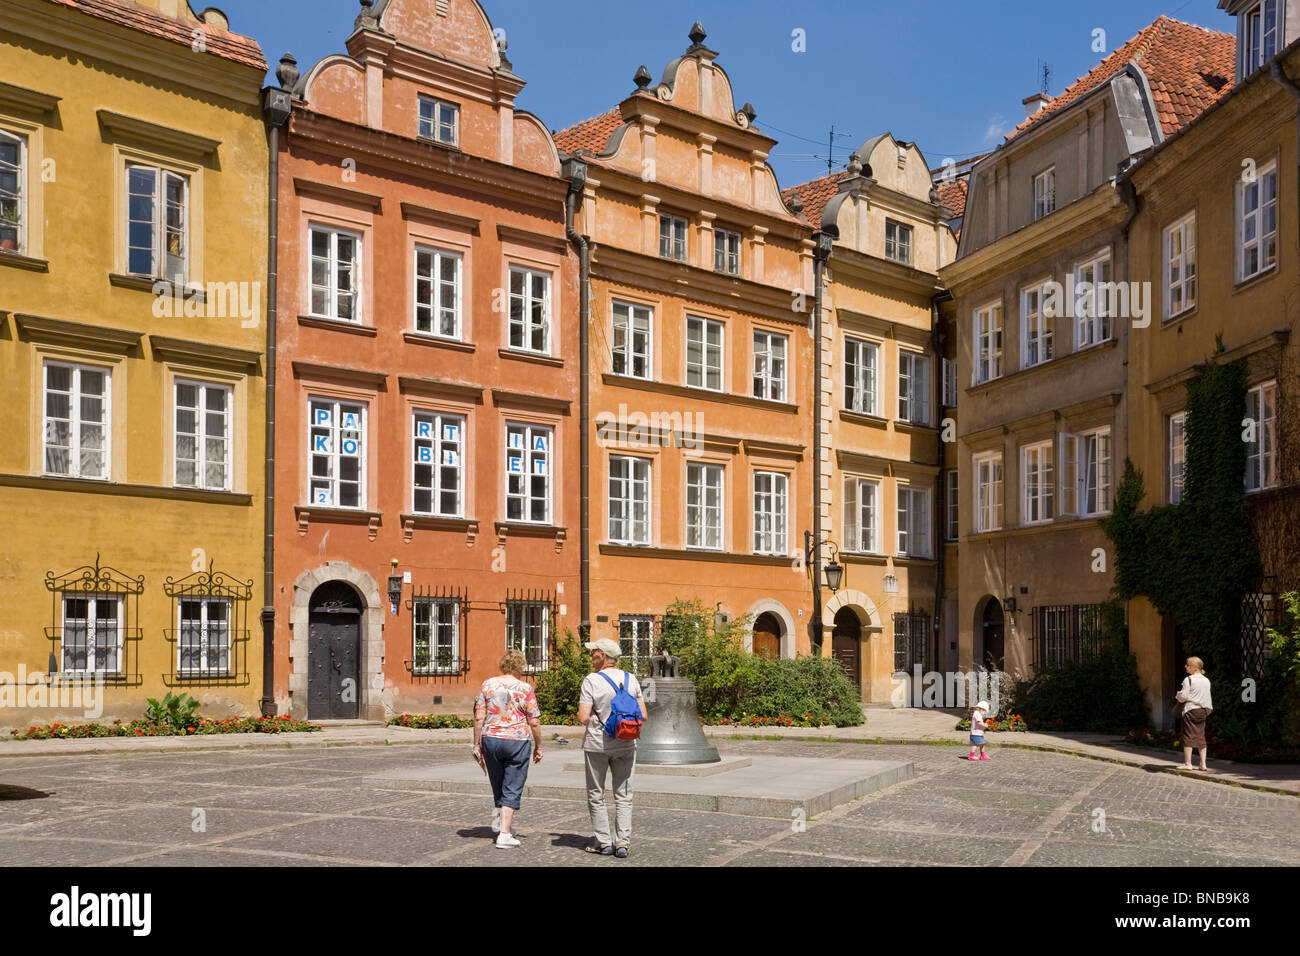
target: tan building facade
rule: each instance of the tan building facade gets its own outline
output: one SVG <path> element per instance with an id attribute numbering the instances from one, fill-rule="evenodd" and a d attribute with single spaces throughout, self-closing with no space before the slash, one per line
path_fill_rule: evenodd
<path id="1" fill-rule="evenodd" d="M 1297 106 L 1300 102 L 1300 22 L 1280 30 L 1272 49 L 1254 51 L 1248 34 L 1239 43 L 1237 86 L 1231 94 L 1127 173 L 1140 206 L 1131 228 L 1131 271 L 1151 281 L 1157 293 L 1150 326 L 1132 332 L 1129 341 L 1129 429 L 1132 461 L 1145 479 L 1144 508 L 1181 503 L 1186 442 L 1186 382 L 1222 343 L 1218 362 L 1245 361 L 1248 399 L 1241 418 L 1255 427 L 1248 439 L 1245 485 L 1265 576 L 1245 602 L 1242 633 L 1242 674 L 1258 678 L 1264 662 L 1264 624 L 1275 623 L 1279 594 L 1300 588 L 1300 430 L 1295 416 L 1300 405 L 1300 245 L 1297 241 Z M 1155 720 L 1169 724 L 1168 706 L 1183 671 L 1182 633 L 1141 597 L 1130 602 L 1130 641 Z M 1244 15 L 1250 5 L 1223 4 Z"/>
<path id="2" fill-rule="evenodd" d="M 1031 114 L 1002 147 L 974 165 L 957 260 L 941 272 L 954 298 L 958 339 L 960 539 L 959 658 L 962 666 L 990 666 L 1024 674 L 1045 664 L 1077 658 L 1099 634 L 1100 608 L 1113 584 L 1112 556 L 1098 521 L 1111 512 L 1114 489 L 1130 451 L 1126 363 L 1132 328 L 1150 319 L 1150 290 L 1130 274 L 1127 238 L 1135 207 L 1115 181 L 1119 168 L 1174 134 L 1223 94 L 1213 69 L 1191 69 L 1188 50 L 1230 75 L 1233 38 L 1161 17 L 1055 99 L 1026 101 Z M 1182 90 L 1175 104 L 1151 91 Z"/>

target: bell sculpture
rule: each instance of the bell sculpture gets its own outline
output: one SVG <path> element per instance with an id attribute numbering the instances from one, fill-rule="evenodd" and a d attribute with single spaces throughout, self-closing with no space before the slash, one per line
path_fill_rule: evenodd
<path id="1" fill-rule="evenodd" d="M 646 686 L 647 716 L 638 742 L 636 759 L 638 764 L 661 765 L 678 765 L 715 763 L 721 760 L 718 751 L 707 741 L 698 717 L 694 687 L 690 680 L 678 676 L 678 659 L 671 654 L 652 655 L 650 677 Z"/>

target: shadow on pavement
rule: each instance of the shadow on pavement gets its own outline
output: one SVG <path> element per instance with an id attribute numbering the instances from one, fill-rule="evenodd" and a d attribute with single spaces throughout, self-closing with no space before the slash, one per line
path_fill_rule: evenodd
<path id="1" fill-rule="evenodd" d="M 0 784 L 0 801 L 11 800 L 22 800 L 46 798 L 51 795 L 46 792 L 25 787 Z"/>

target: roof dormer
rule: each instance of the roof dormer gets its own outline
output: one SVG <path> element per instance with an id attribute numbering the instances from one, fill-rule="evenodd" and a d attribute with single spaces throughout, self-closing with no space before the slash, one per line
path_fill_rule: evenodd
<path id="1" fill-rule="evenodd" d="M 1242 81 L 1271 61 L 1276 54 L 1300 37 L 1300 0 L 1219 0 L 1218 7 L 1237 18 L 1237 82 Z"/>

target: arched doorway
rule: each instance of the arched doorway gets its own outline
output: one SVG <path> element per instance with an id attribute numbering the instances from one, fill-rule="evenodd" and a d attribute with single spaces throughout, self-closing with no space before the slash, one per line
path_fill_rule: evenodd
<path id="1" fill-rule="evenodd" d="M 775 659 L 781 657 L 781 637 L 783 628 L 778 618 L 771 612 L 763 612 L 754 620 L 752 639 L 752 651 L 754 655 L 771 659 Z"/>
<path id="2" fill-rule="evenodd" d="M 990 596 L 985 601 L 980 620 L 980 632 L 982 636 L 982 655 L 975 665 L 993 670 L 1003 670 L 1005 654 L 1004 627 L 1004 615 L 1000 600 Z"/>
<path id="3" fill-rule="evenodd" d="M 312 593 L 309 605 L 308 663 L 308 719 L 356 719 L 359 715 L 359 703 L 361 695 L 360 674 L 362 601 L 354 589 L 344 582 L 335 580 L 322 584 Z"/>
<path id="4" fill-rule="evenodd" d="M 861 693 L 861 623 L 856 612 L 851 607 L 842 607 L 835 612 L 832 636 L 832 655 L 842 666 L 856 687 Z"/>

